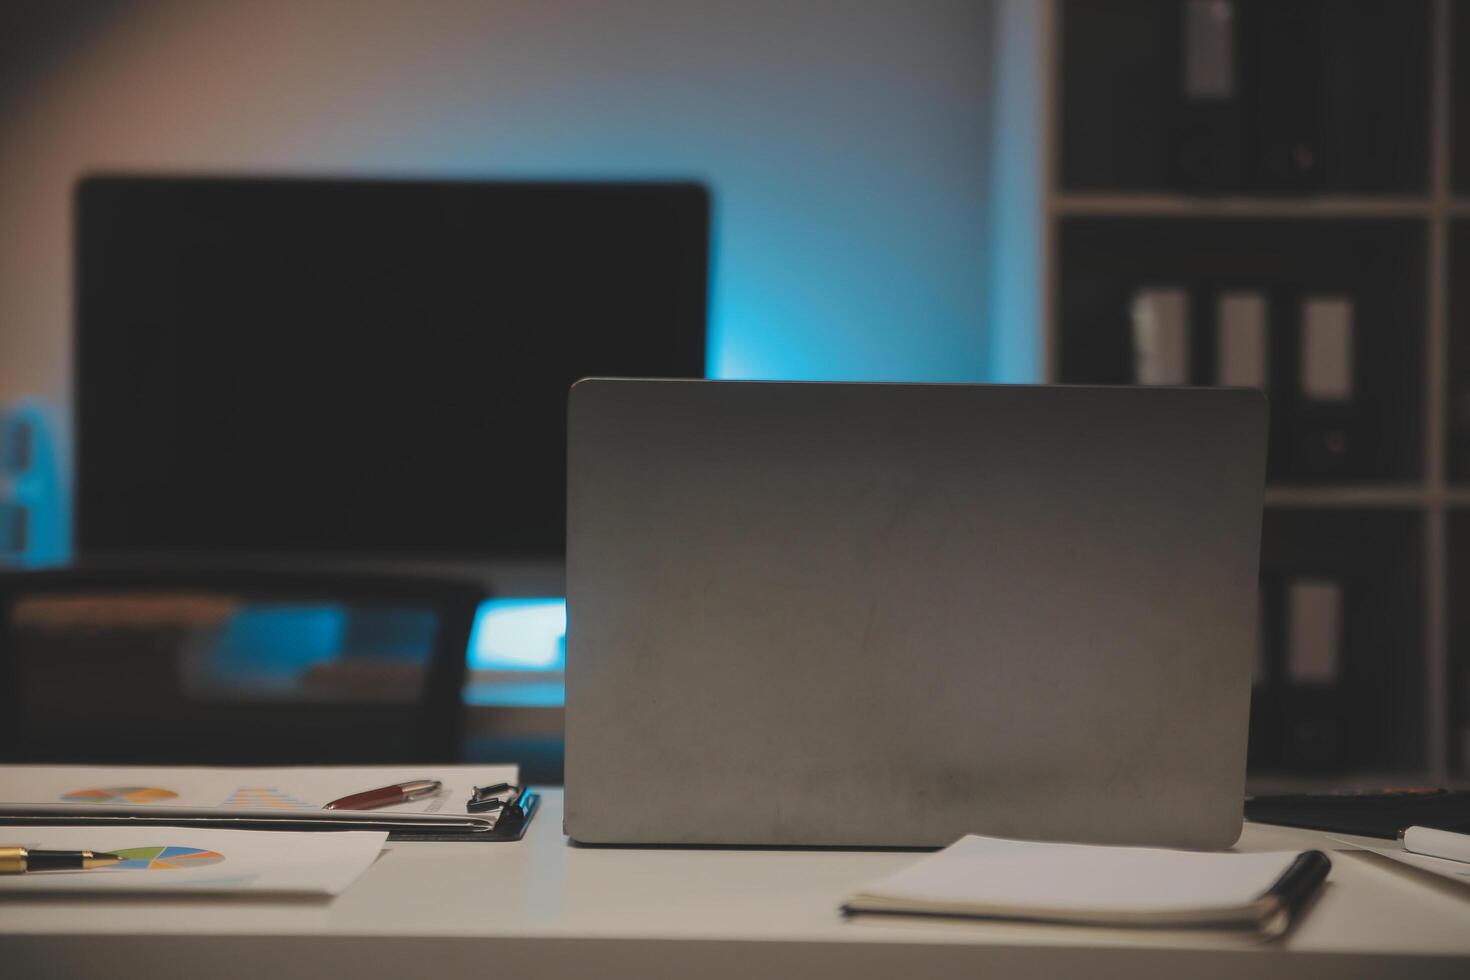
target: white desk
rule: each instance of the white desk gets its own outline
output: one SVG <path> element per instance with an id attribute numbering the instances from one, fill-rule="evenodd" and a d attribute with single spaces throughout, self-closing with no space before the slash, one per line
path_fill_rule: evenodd
<path id="1" fill-rule="evenodd" d="M 476 978 L 625 977 L 835 977 L 852 978 L 981 977 L 1470 976 L 1470 890 L 1363 854 L 1333 853 L 1334 868 L 1317 902 L 1291 936 L 1274 946 L 1244 947 L 1234 942 L 1121 931 L 923 920 L 843 919 L 836 906 L 854 887 L 915 859 L 905 852 L 598 849 L 569 846 L 560 833 L 561 793 L 549 791 L 527 840 L 514 844 L 394 843 L 353 888 L 333 901 L 0 900 L 0 974 L 7 978 L 78 976 L 353 980 L 370 977 Z M 1247 825 L 1241 849 L 1336 847 L 1310 832 Z"/>

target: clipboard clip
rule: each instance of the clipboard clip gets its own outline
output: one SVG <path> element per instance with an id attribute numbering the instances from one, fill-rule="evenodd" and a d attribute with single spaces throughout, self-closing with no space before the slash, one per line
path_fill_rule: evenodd
<path id="1" fill-rule="evenodd" d="M 485 813 L 499 810 L 493 831 L 498 835 L 520 836 L 535 807 L 537 797 L 528 788 L 518 787 L 505 782 L 483 787 L 475 786 L 466 809 L 472 813 Z"/>
<path id="2" fill-rule="evenodd" d="M 524 794 L 523 788 L 504 782 L 486 786 L 474 786 L 466 808 L 469 813 L 482 813 L 506 808 L 518 803 Z"/>

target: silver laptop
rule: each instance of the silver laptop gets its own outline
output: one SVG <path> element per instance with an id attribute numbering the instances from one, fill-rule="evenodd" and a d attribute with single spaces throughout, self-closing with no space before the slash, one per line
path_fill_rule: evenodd
<path id="1" fill-rule="evenodd" d="M 1217 848 L 1233 844 L 1241 828 L 1265 458 L 1266 400 L 1251 390 L 615 380 L 580 381 L 570 395 L 565 832 L 585 843 L 943 846 L 968 833 L 1083 842 Z"/>

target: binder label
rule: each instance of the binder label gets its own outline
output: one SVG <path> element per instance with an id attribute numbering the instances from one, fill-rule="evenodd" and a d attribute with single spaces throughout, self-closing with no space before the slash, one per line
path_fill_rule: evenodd
<path id="1" fill-rule="evenodd" d="M 1309 297 L 1304 300 L 1302 313 L 1301 388 L 1304 395 L 1316 401 L 1347 401 L 1353 397 L 1353 302 L 1345 297 Z"/>
<path id="2" fill-rule="evenodd" d="M 1288 674 L 1292 682 L 1306 684 L 1334 684 L 1339 672 L 1341 589 L 1334 580 L 1298 580 L 1291 584 L 1289 594 Z"/>
<path id="3" fill-rule="evenodd" d="M 1187 0 L 1184 6 L 1183 27 L 1184 61 L 1184 95 L 1190 99 L 1229 99 L 1235 96 L 1234 59 L 1234 3 L 1230 0 Z"/>
<path id="4" fill-rule="evenodd" d="M 1189 343 L 1189 295 L 1183 288 L 1139 290 L 1134 296 L 1131 307 L 1132 329 L 1135 359 L 1135 382 L 1144 385 L 1184 385 L 1188 383 Z"/>
<path id="5" fill-rule="evenodd" d="M 1222 294 L 1217 302 L 1217 382 L 1222 386 L 1267 387 L 1268 365 L 1265 297 L 1259 292 L 1242 291 Z"/>

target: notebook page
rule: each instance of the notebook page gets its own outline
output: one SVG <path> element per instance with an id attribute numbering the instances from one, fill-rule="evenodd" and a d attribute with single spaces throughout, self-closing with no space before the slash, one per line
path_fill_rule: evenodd
<path id="1" fill-rule="evenodd" d="M 972 835 L 860 890 L 864 898 L 1046 913 L 1171 913 L 1241 908 L 1261 896 L 1296 860 L 1298 851 L 1258 853 L 1200 852 L 1018 841 Z"/>

